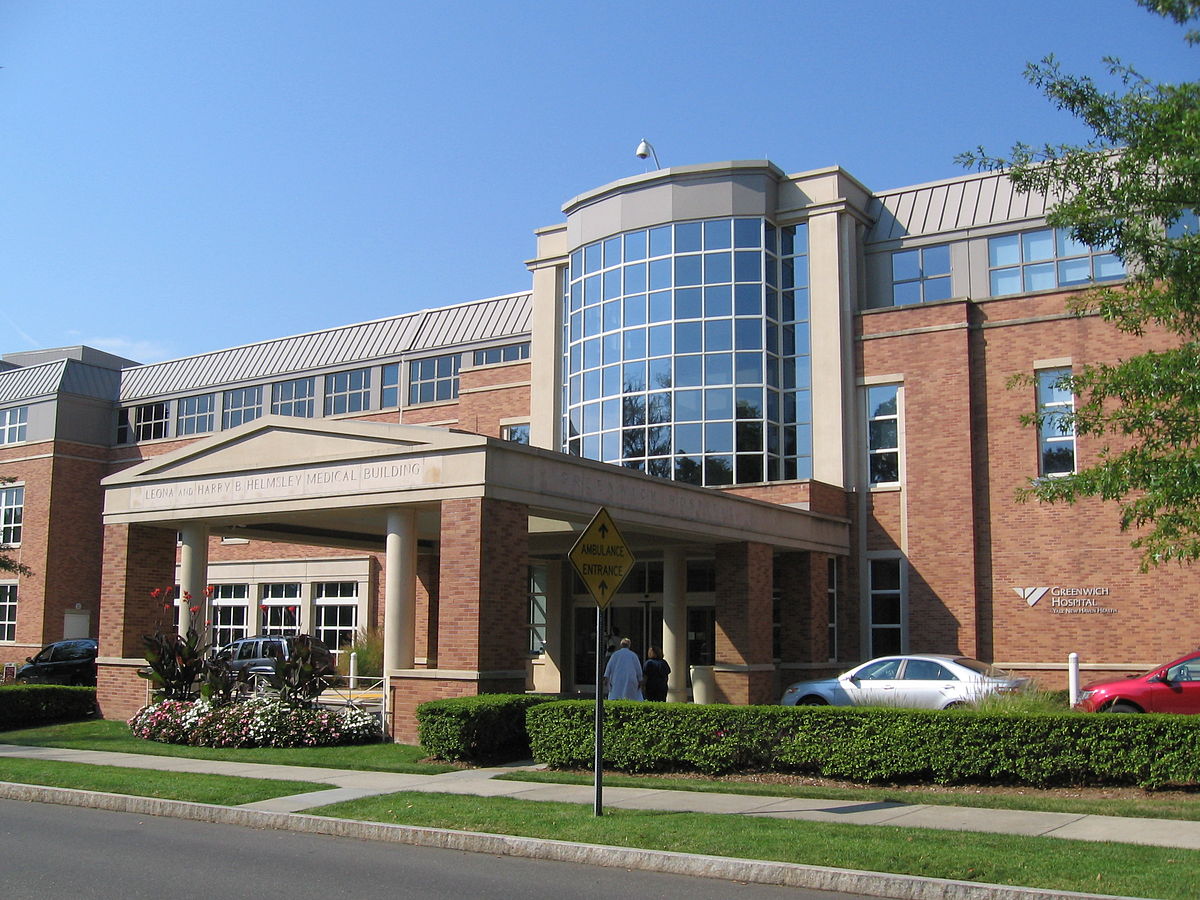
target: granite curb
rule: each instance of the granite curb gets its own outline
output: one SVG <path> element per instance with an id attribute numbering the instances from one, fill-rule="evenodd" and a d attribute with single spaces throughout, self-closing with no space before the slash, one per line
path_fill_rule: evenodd
<path id="1" fill-rule="evenodd" d="M 901 900 L 1051 900 L 1055 898 L 1087 898 L 1091 900 L 1134 900 L 1126 897 L 1038 889 L 775 862 L 587 844 L 544 839 L 389 824 L 126 795 L 0 782 L 0 799 L 85 807 L 265 829 L 274 829 L 517 857 L 522 857 L 763 884 L 852 893 Z"/>

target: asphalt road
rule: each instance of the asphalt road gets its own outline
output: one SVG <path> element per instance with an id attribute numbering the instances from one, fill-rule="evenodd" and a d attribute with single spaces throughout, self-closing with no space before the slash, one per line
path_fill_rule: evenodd
<path id="1" fill-rule="evenodd" d="M 142 898 L 285 897 L 291 900 L 376 897 L 469 900 L 538 897 L 572 900 L 576 898 L 685 898 L 689 900 L 856 900 L 860 895 L 802 890 L 599 867 L 239 827 L 58 805 L 0 800 L 0 895 L 5 900 L 46 900 L 50 898 Z"/>

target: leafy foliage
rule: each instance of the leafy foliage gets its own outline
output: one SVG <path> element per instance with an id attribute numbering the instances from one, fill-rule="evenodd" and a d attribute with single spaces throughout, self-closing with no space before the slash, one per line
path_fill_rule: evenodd
<path id="1" fill-rule="evenodd" d="M 1200 238 L 1194 218 L 1200 206 L 1200 82 L 1156 85 L 1117 59 L 1105 58 L 1108 72 L 1121 85 L 1121 92 L 1106 92 L 1091 77 L 1068 75 L 1052 56 L 1028 66 L 1025 77 L 1059 107 L 1083 121 L 1095 135 L 1085 146 L 1016 144 L 1007 158 L 990 156 L 981 148 L 958 159 L 969 166 L 1005 169 L 1018 189 L 1046 195 L 1055 201 L 1047 222 L 1069 229 L 1074 238 L 1094 247 L 1111 247 L 1130 273 L 1124 285 L 1087 290 L 1073 305 L 1077 314 L 1097 314 L 1122 331 L 1139 336 L 1154 328 L 1178 338 L 1168 349 L 1145 353 L 1117 363 L 1082 366 L 1061 382 L 1079 398 L 1074 412 L 1063 417 L 1063 428 L 1100 439 L 1105 445 L 1094 464 L 1065 477 L 1034 481 L 1020 496 L 1044 501 L 1071 503 L 1086 496 L 1119 502 L 1122 529 L 1145 529 L 1132 543 L 1142 551 L 1143 569 L 1172 560 L 1191 561 L 1200 558 L 1200 284 Z M 1200 18 L 1199 0 L 1138 0 L 1141 5 L 1182 25 Z M 1200 43 L 1200 30 L 1186 35 L 1188 43 Z"/>
<path id="2" fill-rule="evenodd" d="M 439 759 L 496 762 L 528 758 L 530 754 L 529 736 L 526 730 L 526 710 L 536 705 L 553 701 L 555 697 L 523 694 L 486 694 L 475 696 L 425 702 L 419 705 L 416 712 L 420 744 L 431 755 Z"/>
<path id="3" fill-rule="evenodd" d="M 314 747 L 365 743 L 379 740 L 381 736 L 378 720 L 374 715 L 355 708 L 333 709 L 299 708 L 274 698 L 252 698 L 218 707 L 206 700 L 191 701 L 165 700 L 139 710 L 128 722 L 135 737 L 166 743 L 211 747 Z"/>
<path id="4" fill-rule="evenodd" d="M 1037 714 L 824 707 L 788 707 L 664 704 L 617 701 L 605 705 L 604 765 L 627 772 L 697 771 L 708 774 L 742 771 L 776 771 L 881 783 L 912 782 L 1033 785 L 1042 786 L 1133 784 L 1148 787 L 1200 785 L 1200 717 L 1167 715 Z M 526 715 L 533 758 L 554 768 L 590 768 L 594 756 L 592 701 L 560 701 L 531 708 Z"/>
<path id="5" fill-rule="evenodd" d="M 139 675 L 150 680 L 155 686 L 157 694 L 166 699 L 181 700 L 189 699 L 194 694 L 194 685 L 205 668 L 205 657 L 209 646 L 194 627 L 188 629 L 186 636 L 158 627 L 154 635 L 144 635 L 145 655 L 149 670 L 139 670 Z"/>
<path id="6" fill-rule="evenodd" d="M 274 671 L 267 676 L 268 683 L 278 694 L 280 701 L 287 705 L 298 706 L 311 705 L 328 686 L 327 678 L 337 674 L 336 669 L 328 657 L 315 655 L 313 637 L 302 634 L 294 639 L 290 653 L 285 658 L 281 653 L 274 658 Z"/>
<path id="7" fill-rule="evenodd" d="M 18 684 L 0 687 L 0 728 L 13 728 L 89 718 L 96 713 L 95 687 L 30 684 Z"/>

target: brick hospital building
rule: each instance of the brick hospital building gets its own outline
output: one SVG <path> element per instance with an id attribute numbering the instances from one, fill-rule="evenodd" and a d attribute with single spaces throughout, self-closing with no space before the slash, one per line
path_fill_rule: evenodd
<path id="1" fill-rule="evenodd" d="M 189 605 L 166 611 L 150 590 L 175 585 L 192 595 L 217 644 L 257 633 L 312 633 L 339 649 L 367 626 L 382 629 L 394 735 L 411 741 L 415 704 L 436 697 L 523 690 L 587 694 L 594 690 L 595 607 L 565 556 L 598 508 L 608 509 L 638 561 L 608 610 L 608 634 L 662 647 L 673 671 L 669 697 L 687 700 L 689 665 L 713 666 L 716 699 L 737 703 L 775 702 L 785 684 L 898 650 L 968 654 L 1061 687 L 1070 651 L 1093 673 L 1147 667 L 1200 644 L 1193 571 L 1173 566 L 1143 574 L 1113 505 L 1089 500 L 1068 507 L 1016 502 L 1020 486 L 1092 463 L 1101 447 L 1052 425 L 1074 399 L 1054 385 L 1063 372 L 1166 345 L 1167 335 L 1129 336 L 1066 306 L 1087 285 L 1124 278 L 1121 262 L 1046 225 L 1044 198 L 1017 193 L 1002 173 L 977 175 L 876 193 L 838 167 L 788 175 L 767 160 L 669 168 L 615 182 L 570 199 L 553 225 L 537 230 L 527 291 L 145 365 L 85 347 L 7 353 L 0 363 L 0 477 L 0 538 L 33 575 L 0 579 L 0 661 L 22 660 L 50 640 L 89 635 L 100 639 L 98 698 L 105 717 L 126 717 L 145 701 L 140 639 L 166 617 L 188 623 Z M 1037 411 L 1052 414 L 1041 432 L 1018 421 Z"/>

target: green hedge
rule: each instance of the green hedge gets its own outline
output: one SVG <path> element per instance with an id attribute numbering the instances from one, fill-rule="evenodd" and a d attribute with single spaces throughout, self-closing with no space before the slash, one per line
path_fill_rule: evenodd
<path id="1" fill-rule="evenodd" d="M 1132 784 L 1150 788 L 1200 785 L 1200 716 L 1081 714 L 1039 714 L 851 708 L 657 704 L 622 701 L 605 703 L 604 765 L 627 772 L 697 771 L 710 774 L 752 770 L 785 772 L 880 783 L 896 782 L 1025 784 L 1036 786 Z M 532 753 L 536 761 L 560 768 L 590 768 L 594 753 L 594 704 L 590 701 L 562 701 L 531 708 L 526 715 Z"/>
<path id="2" fill-rule="evenodd" d="M 56 722 L 82 719 L 94 716 L 96 709 L 95 688 L 37 684 L 18 684 L 0 687 L 0 729 L 10 729 Z"/>
<path id="3" fill-rule="evenodd" d="M 529 737 L 524 724 L 528 708 L 557 699 L 551 696 L 518 694 L 486 694 L 476 696 L 430 701 L 419 705 L 416 712 L 420 745 L 433 757 L 448 760 L 466 760 L 476 762 L 501 762 L 528 758 L 530 754 Z"/>

